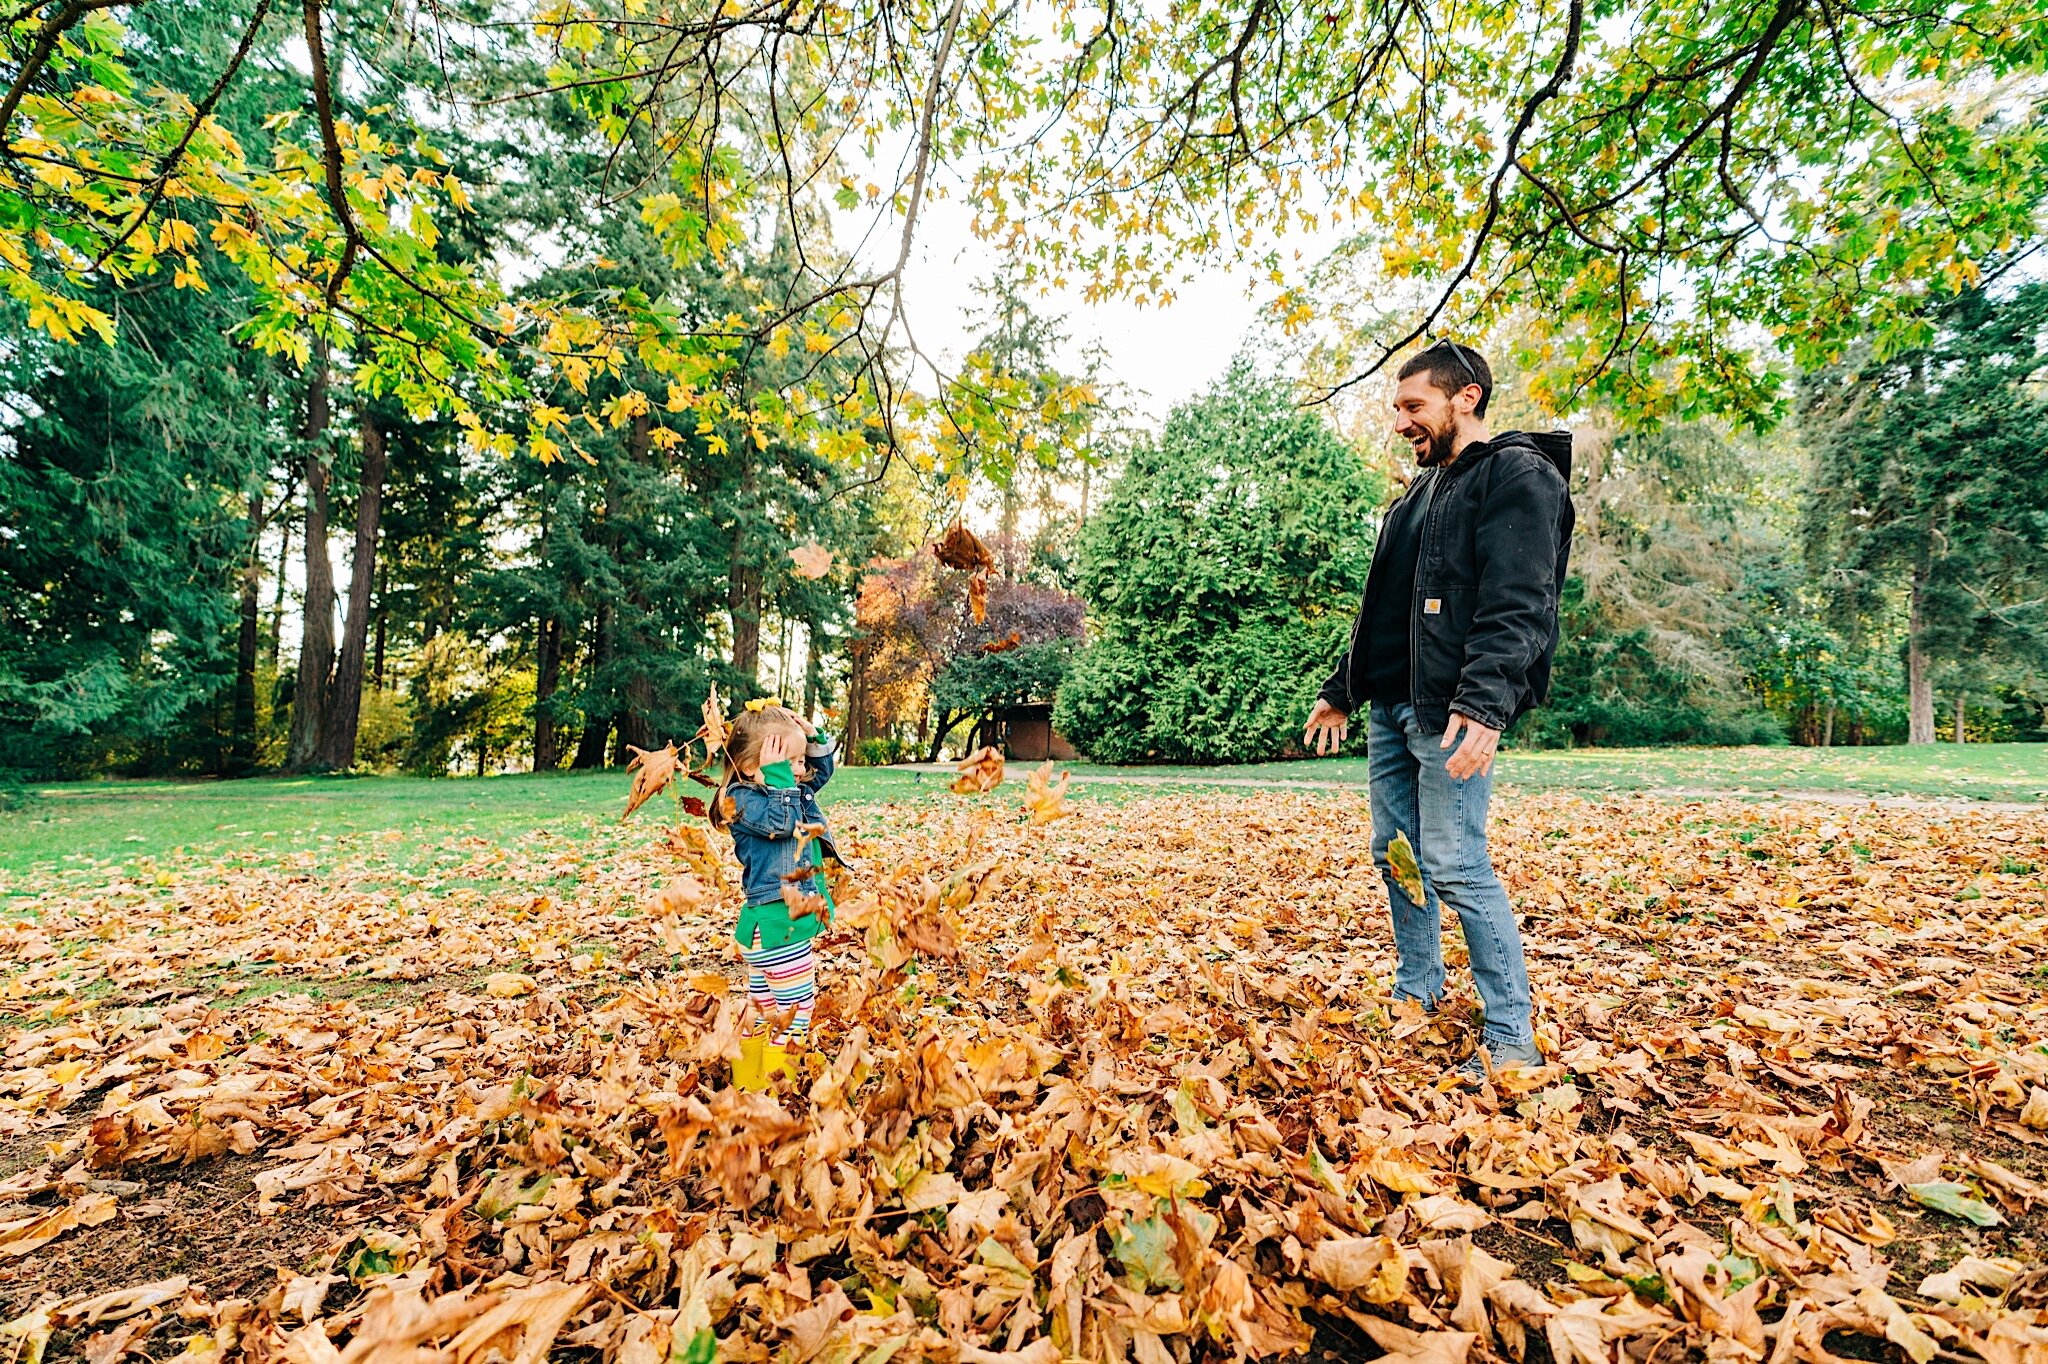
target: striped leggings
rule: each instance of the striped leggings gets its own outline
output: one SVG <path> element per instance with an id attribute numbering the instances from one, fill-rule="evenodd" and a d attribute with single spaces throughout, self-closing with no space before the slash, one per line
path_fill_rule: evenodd
<path id="1" fill-rule="evenodd" d="M 751 1003 L 765 1018 L 772 1019 L 795 1010 L 787 1024 L 772 1037 L 773 1045 L 785 1047 L 801 1043 L 808 1034 L 815 1003 L 817 961 L 811 938 L 774 948 L 742 948 L 742 954 L 748 966 L 748 992 Z"/>

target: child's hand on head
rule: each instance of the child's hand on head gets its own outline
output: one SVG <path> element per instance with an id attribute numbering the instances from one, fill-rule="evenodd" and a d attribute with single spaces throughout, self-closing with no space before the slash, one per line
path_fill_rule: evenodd
<path id="1" fill-rule="evenodd" d="M 763 767 L 782 761 L 794 762 L 802 754 L 804 746 L 801 736 L 788 731 L 776 730 L 765 737 L 761 745 L 760 762 Z"/>

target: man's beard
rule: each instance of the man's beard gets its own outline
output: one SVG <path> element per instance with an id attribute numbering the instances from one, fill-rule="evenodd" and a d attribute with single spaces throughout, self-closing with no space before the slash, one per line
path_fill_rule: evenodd
<path id="1" fill-rule="evenodd" d="M 1448 424 L 1440 429 L 1426 427 L 1429 437 L 1423 448 L 1416 456 L 1419 467 L 1428 468 L 1448 464 L 1455 457 L 1455 424 Z"/>

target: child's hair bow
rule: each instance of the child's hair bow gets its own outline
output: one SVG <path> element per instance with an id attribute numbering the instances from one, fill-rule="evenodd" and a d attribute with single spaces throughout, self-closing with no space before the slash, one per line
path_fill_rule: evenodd
<path id="1" fill-rule="evenodd" d="M 781 708 L 784 704 L 778 696 L 769 696 L 750 700 L 745 703 L 745 709 L 749 712 L 757 712 L 770 707 Z"/>

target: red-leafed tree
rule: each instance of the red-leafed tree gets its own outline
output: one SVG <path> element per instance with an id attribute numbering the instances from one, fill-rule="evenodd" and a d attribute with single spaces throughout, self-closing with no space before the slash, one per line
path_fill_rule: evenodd
<path id="1" fill-rule="evenodd" d="M 975 622 L 969 606 L 967 574 L 945 568 L 925 553 L 906 559 L 875 559 L 861 581 L 857 606 L 858 638 L 849 701 L 848 737 L 852 742 L 913 728 L 928 760 L 934 760 L 948 738 L 967 720 L 977 721 L 977 735 L 1002 705 L 1051 699 L 1082 636 L 1084 604 L 1074 595 L 1027 580 L 996 578 L 989 583 L 986 620 Z"/>

